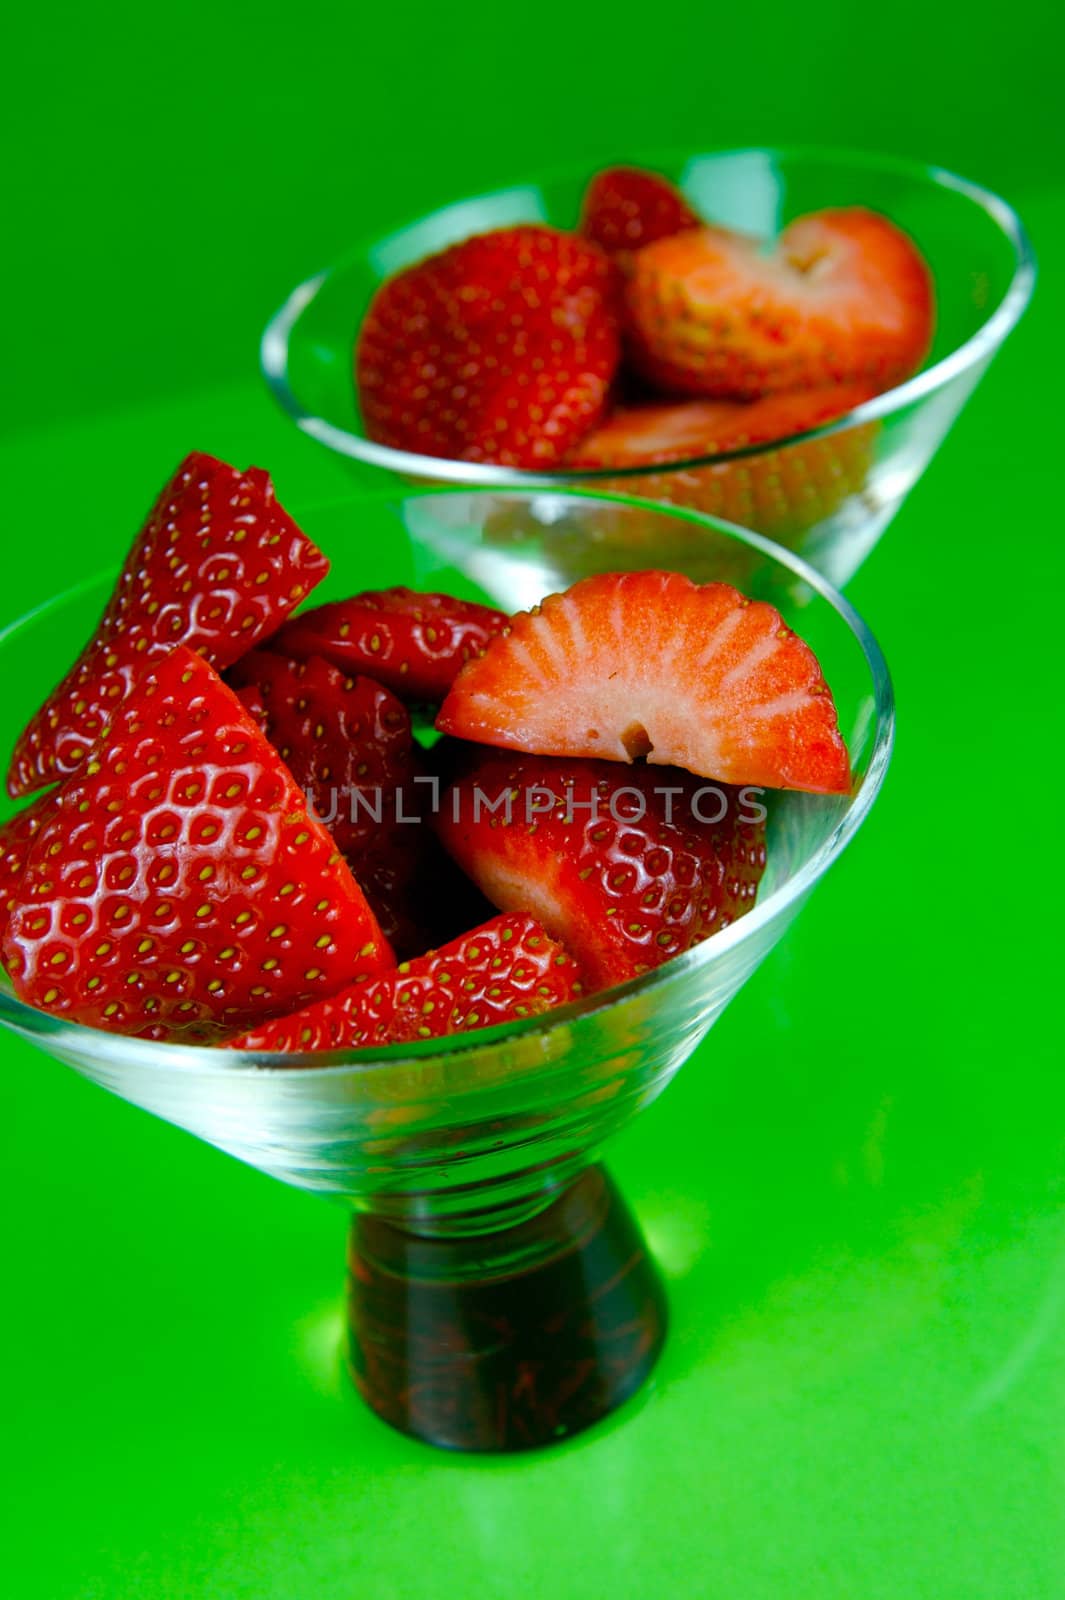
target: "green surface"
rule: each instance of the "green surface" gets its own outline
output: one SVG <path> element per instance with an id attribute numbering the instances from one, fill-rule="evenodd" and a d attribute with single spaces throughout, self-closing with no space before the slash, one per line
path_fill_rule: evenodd
<path id="1" fill-rule="evenodd" d="M 345 493 L 347 476 L 277 416 L 252 373 L 256 325 L 283 290 L 360 230 L 553 158 L 646 142 L 657 110 L 671 144 L 815 137 L 932 155 L 1002 187 L 1030 222 L 1044 275 L 1034 308 L 852 590 L 894 664 L 902 729 L 894 769 L 865 831 L 663 1100 L 616 1144 L 611 1161 L 667 1268 L 675 1322 L 654 1387 L 629 1415 L 554 1454 L 505 1463 L 444 1458 L 387 1432 L 349 1395 L 337 1361 L 344 1215 L 248 1171 L 91 1088 L 54 1061 L 3 1041 L 4 1251 L 4 1589 L 22 1600 L 506 1596 L 791 1600 L 1057 1600 L 1065 1590 L 1065 1096 L 1058 1020 L 1060 864 L 1053 836 L 1060 755 L 1060 375 L 1065 365 L 1065 191 L 1052 88 L 1060 68 L 1031 8 L 943 15 L 907 2 L 854 31 L 850 9 L 784 23 L 782 9 L 720 27 L 695 5 L 671 14 L 668 34 L 600 40 L 590 14 L 565 11 L 565 31 L 503 41 L 504 14 L 484 8 L 469 45 L 446 9 L 423 24 L 345 13 L 293 44 L 291 7 L 204 9 L 183 26 L 129 6 L 27 13 L 17 23 L 14 151 L 5 364 L 13 425 L 0 441 L 6 519 L 5 616 L 118 557 L 161 478 L 190 445 L 270 465 L 288 502 L 309 508 Z M 595 89 L 578 93 L 582 60 L 595 65 Z M 488 68 L 497 49 L 520 76 Z"/>

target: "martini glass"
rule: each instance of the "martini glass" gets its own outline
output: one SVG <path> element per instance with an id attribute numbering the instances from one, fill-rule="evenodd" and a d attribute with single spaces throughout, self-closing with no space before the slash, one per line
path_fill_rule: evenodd
<path id="1" fill-rule="evenodd" d="M 549 1444 L 597 1421 L 633 1394 L 653 1367 L 665 1333 L 666 1304 L 655 1267 L 624 1201 L 596 1159 L 606 1140 L 657 1097 L 784 930 L 863 820 L 884 778 L 894 730 L 890 682 L 880 650 L 859 618 L 821 576 L 759 536 L 683 512 L 571 493 L 465 490 L 350 502 L 301 518 L 334 558 L 326 594 L 403 581 L 518 607 L 539 599 L 563 580 L 552 559 L 561 525 L 579 543 L 604 519 L 655 518 L 664 544 L 675 540 L 674 522 L 685 524 L 694 566 L 730 573 L 743 552 L 750 592 L 794 612 L 797 590 L 804 591 L 802 626 L 833 687 L 856 773 L 849 796 L 768 795 L 767 868 L 754 911 L 680 958 L 606 993 L 591 995 L 546 1015 L 462 1036 L 372 1051 L 276 1056 L 140 1041 L 74 1025 L 28 1007 L 0 988 L 0 1022 L 99 1084 L 267 1173 L 351 1207 L 348 1350 L 355 1382 L 374 1411 L 398 1428 L 434 1444 L 469 1450 L 514 1450 Z M 88 580 L 0 633 L 8 745 L 98 614 L 112 578 Z M 503 520 L 511 535 L 501 544 L 492 532 Z"/>
<path id="2" fill-rule="evenodd" d="M 352 353 L 355 336 L 378 284 L 396 271 L 476 232 L 528 221 L 573 228 L 590 171 L 585 163 L 509 189 L 460 201 L 386 236 L 362 242 L 336 264 L 294 289 L 263 333 L 262 371 L 278 400 L 303 431 L 349 461 L 362 479 L 383 469 L 414 483 L 564 484 L 684 505 L 752 528 L 795 550 L 840 586 L 859 568 L 922 473 L 1003 341 L 1022 315 L 1034 287 L 1035 265 L 1022 225 L 1007 203 L 982 188 L 934 167 L 854 153 L 757 149 L 710 154 L 650 154 L 637 159 L 673 179 L 705 218 L 768 238 L 796 216 L 826 207 L 864 205 L 884 213 L 909 233 L 923 251 L 935 279 L 939 315 L 934 344 L 923 372 L 829 424 L 786 442 L 706 456 L 661 468 L 538 474 L 417 455 L 376 444 L 365 436 L 353 384 Z M 600 571 L 626 565 L 624 540 L 599 534 Z M 630 520 L 623 531 L 646 546 L 651 534 Z"/>

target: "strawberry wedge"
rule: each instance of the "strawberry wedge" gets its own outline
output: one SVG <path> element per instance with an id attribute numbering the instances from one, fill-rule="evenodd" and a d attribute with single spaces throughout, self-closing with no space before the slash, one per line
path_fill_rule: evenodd
<path id="1" fill-rule="evenodd" d="M 276 501 L 269 475 L 256 467 L 242 473 L 209 455 L 190 453 L 163 491 L 127 557 L 112 596 L 92 638 L 71 670 L 38 710 L 18 740 L 7 777 L 11 796 L 26 794 L 77 770 L 143 667 L 181 643 L 198 652 L 220 671 L 273 632 L 328 572 L 328 561 Z"/>
<path id="2" fill-rule="evenodd" d="M 304 796 L 242 705 L 203 659 L 180 646 L 144 673 L 116 714 L 107 738 L 61 787 L 30 843 L 25 869 L 13 894 L 2 957 L 19 998 L 57 1017 L 119 1032 L 208 1040 L 336 992 L 360 976 L 392 967 L 393 957 L 364 898 L 326 829 L 308 815 Z"/>
<path id="3" fill-rule="evenodd" d="M 668 764 L 723 783 L 843 794 L 850 789 L 849 761 L 833 699 L 815 655 L 769 604 L 750 600 L 723 582 L 698 585 L 676 572 L 642 571 L 590 577 L 513 619 L 511 629 L 462 670 L 437 717 L 437 728 L 458 738 L 534 753 Z"/>
<path id="4" fill-rule="evenodd" d="M 436 823 L 442 841 L 457 862 L 499 909 L 533 911 L 550 934 L 573 952 L 589 985 L 597 990 L 646 972 L 727 927 L 752 908 L 765 864 L 764 810 L 754 796 L 707 784 L 685 772 L 642 766 L 631 769 L 604 762 L 528 756 L 469 748 L 463 771 L 445 793 Z"/>
<path id="5" fill-rule="evenodd" d="M 364 593 L 316 607 L 291 620 L 269 643 L 270 649 L 300 660 L 319 655 L 343 672 L 368 674 L 406 700 L 435 703 L 443 699 L 463 664 L 481 653 L 489 641 L 508 626 L 509 617 L 491 607 L 437 593 L 423 593 L 400 586 Z"/>
<path id="6" fill-rule="evenodd" d="M 229 1042 L 231 1047 L 263 1052 L 313 1052 L 338 1049 L 359 1049 L 439 1037 L 532 1016 L 573 999 L 581 990 L 577 966 L 572 957 L 528 914 L 500 916 L 440 949 L 405 963 L 380 977 L 358 983 L 333 998 L 254 1029 Z"/>

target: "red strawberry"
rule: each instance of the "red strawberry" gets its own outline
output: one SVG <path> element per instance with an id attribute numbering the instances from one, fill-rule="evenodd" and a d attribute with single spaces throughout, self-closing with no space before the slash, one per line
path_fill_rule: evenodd
<path id="1" fill-rule="evenodd" d="M 242 658 L 227 675 L 246 705 L 250 699 L 262 708 L 261 726 L 345 856 L 390 943 L 398 950 L 421 952 L 430 942 L 409 904 L 426 830 L 418 823 L 423 797 L 416 786 L 417 764 L 409 712 L 386 687 L 364 676 L 350 677 L 317 655 L 300 662 L 268 651 L 255 651 Z"/>
<path id="2" fill-rule="evenodd" d="M 420 593 L 401 587 L 365 592 L 348 599 L 319 606 L 293 619 L 270 642 L 270 648 L 300 660 L 317 654 L 345 672 L 367 673 L 407 700 L 437 702 L 444 698 L 462 665 L 482 652 L 490 640 L 508 626 L 508 616 L 494 608 L 440 594 Z"/>
<path id="3" fill-rule="evenodd" d="M 688 507 L 787 542 L 837 512 L 849 496 L 862 492 L 873 461 L 876 423 L 850 427 L 826 438 L 789 442 L 793 436 L 819 427 L 861 404 L 874 392 L 866 385 L 841 385 L 826 389 L 775 395 L 751 402 L 693 400 L 621 408 L 583 440 L 571 458 L 573 466 L 629 468 L 658 463 L 664 470 L 598 482 L 597 489 Z M 605 515 L 596 526 L 604 562 L 594 569 L 601 572 L 630 565 L 640 531 L 632 518 Z M 756 446 L 780 439 L 782 448 L 702 466 L 676 466 L 669 463 Z M 672 565 L 654 552 L 662 543 L 661 519 L 653 519 L 642 542 L 651 565 Z"/>
<path id="4" fill-rule="evenodd" d="M 19 998 L 69 1020 L 123 1032 L 208 1037 L 220 1030 L 242 1028 L 339 990 L 358 976 L 391 966 L 391 952 L 328 832 L 308 815 L 302 794 L 240 703 L 203 659 L 180 647 L 148 669 L 117 711 L 107 739 L 57 793 L 55 814 L 38 829 L 12 910 L 3 955 Z"/>
<path id="5" fill-rule="evenodd" d="M 47 791 L 0 826 L 0 947 L 6 931 L 11 910 L 16 902 L 18 888 L 27 863 L 32 842 L 44 822 L 51 819 L 55 810 L 55 791 Z"/>
<path id="6" fill-rule="evenodd" d="M 855 383 L 818 390 L 771 395 L 755 401 L 695 400 L 618 408 L 606 421 L 590 432 L 572 452 L 567 465 L 583 468 L 629 468 L 642 465 L 662 465 L 759 446 L 818 428 L 869 400 L 876 391 L 868 384 Z"/>
<path id="7" fill-rule="evenodd" d="M 633 251 L 657 240 L 700 225 L 701 219 L 676 187 L 659 174 L 634 167 L 618 166 L 601 171 L 589 183 L 582 204 L 580 232 L 609 254 Z"/>
<path id="8" fill-rule="evenodd" d="M 759 241 L 717 226 L 693 230 L 653 243 L 633 256 L 626 287 L 626 330 L 628 354 L 642 374 L 666 392 L 747 399 L 769 393 L 853 381 L 869 382 L 880 392 L 916 371 L 928 350 L 933 324 L 933 292 L 928 268 L 911 240 L 883 216 L 860 208 L 822 211 L 790 223 L 768 255 Z"/>
<path id="9" fill-rule="evenodd" d="M 367 677 L 350 677 L 318 656 L 298 661 L 265 650 L 246 655 L 228 671 L 228 682 L 239 690 L 256 690 L 265 710 L 267 735 L 357 874 L 359 862 L 372 852 L 382 830 L 396 831 L 400 792 L 415 778 L 416 764 L 410 717 L 405 707 L 387 688 Z"/>
<path id="10" fill-rule="evenodd" d="M 540 226 L 519 226 L 474 237 L 399 273 L 376 291 L 359 334 L 355 359 L 357 387 L 367 434 L 383 444 L 424 454 L 520 467 L 548 467 L 557 462 L 602 413 L 618 361 L 615 269 L 602 251 L 575 236 Z"/>
<path id="11" fill-rule="evenodd" d="M 487 909 L 447 857 L 423 817 L 430 808 L 433 781 L 413 740 L 408 710 L 386 687 L 364 676 L 350 677 L 316 655 L 299 662 L 264 650 L 244 656 L 227 674 L 241 699 L 261 709 L 261 725 L 344 854 L 389 943 L 402 958 L 418 954 L 481 921 Z"/>
<path id="12" fill-rule="evenodd" d="M 607 762 L 519 756 L 496 752 L 482 754 L 444 796 L 437 825 L 446 847 L 491 900 L 503 910 L 528 910 L 574 953 L 588 982 L 599 989 L 657 966 L 729 924 L 752 907 L 765 862 L 764 833 L 757 796 L 707 784 L 689 774 L 641 766 L 623 770 Z"/>
<path id="13" fill-rule="evenodd" d="M 362 981 L 334 997 L 257 1028 L 230 1042 L 231 1047 L 266 1052 L 313 1051 L 366 1048 L 443 1036 L 535 1015 L 573 999 L 581 990 L 575 961 L 528 915 L 500 916 L 442 948 L 403 965 L 380 977 Z"/>
<path id="14" fill-rule="evenodd" d="M 268 474 L 254 467 L 243 474 L 207 455 L 192 453 L 165 488 L 131 550 L 96 633 L 76 663 L 31 720 L 17 743 L 8 778 L 8 792 L 17 796 L 77 770 L 143 666 L 182 643 L 201 654 L 220 670 L 272 632 L 325 575 L 329 563 L 278 504 Z"/>
<path id="15" fill-rule="evenodd" d="M 462 671 L 438 716 L 437 727 L 457 737 L 540 754 L 594 756 L 626 763 L 642 757 L 724 782 L 825 792 L 846 792 L 850 786 L 849 764 L 833 700 L 813 652 L 766 602 L 752 602 L 724 582 L 697 585 L 677 572 L 639 571 L 586 578 L 511 622 L 511 630 Z"/>

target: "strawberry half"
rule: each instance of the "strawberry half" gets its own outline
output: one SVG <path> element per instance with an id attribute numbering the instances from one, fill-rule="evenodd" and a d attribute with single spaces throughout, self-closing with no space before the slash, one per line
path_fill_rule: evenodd
<path id="1" fill-rule="evenodd" d="M 795 435 L 821 427 L 868 400 L 874 391 L 865 384 L 842 384 L 832 388 L 768 396 L 751 402 L 697 400 L 621 407 L 582 440 L 570 460 L 575 467 L 632 469 L 643 465 L 669 468 L 636 477 L 603 480 L 596 488 L 687 507 L 780 539 L 790 539 L 836 513 L 849 496 L 862 491 L 874 459 L 876 423 L 850 427 L 825 438 L 786 443 Z M 669 463 L 763 445 L 780 440 L 782 448 L 709 465 L 668 467 Z M 649 528 L 646 543 L 654 565 L 654 545 L 661 542 L 661 524 Z M 632 517 L 615 519 L 619 540 L 633 530 Z M 608 514 L 597 527 L 605 542 L 611 524 Z M 613 557 L 619 566 L 632 565 L 618 549 Z"/>
<path id="2" fill-rule="evenodd" d="M 494 462 L 524 468 L 556 464 L 602 413 L 619 358 L 615 267 L 597 247 L 572 235 L 542 226 L 519 226 L 474 237 L 405 270 L 382 285 L 373 298 L 358 336 L 355 357 L 356 381 L 366 431 L 372 439 L 396 448 L 472 462 Z"/>
<path id="3" fill-rule="evenodd" d="M 2 953 L 18 997 L 56 1016 L 119 1032 L 210 1038 L 338 991 L 358 976 L 392 966 L 392 955 L 362 894 L 326 830 L 308 815 L 303 795 L 241 704 L 203 659 L 180 647 L 146 671 L 119 708 L 107 738 L 55 795 L 55 811 L 38 829 L 14 901 Z"/>
<path id="4" fill-rule="evenodd" d="M 655 242 L 633 256 L 625 290 L 627 352 L 642 375 L 667 393 L 749 399 L 775 392 L 860 380 L 881 391 L 905 379 L 919 366 L 929 349 L 934 315 L 929 269 L 911 239 L 884 217 L 859 207 L 815 213 L 789 224 L 769 254 L 758 240 L 720 227 L 704 227 Z"/>
<path id="5" fill-rule="evenodd" d="M 583 468 L 628 468 L 666 464 L 753 447 L 784 440 L 832 421 L 871 398 L 876 391 L 868 384 L 855 383 L 818 390 L 771 395 L 755 401 L 699 400 L 621 407 L 583 439 L 570 456 L 568 465 Z"/>
<path id="6" fill-rule="evenodd" d="M 293 618 L 270 642 L 269 649 L 302 660 L 316 654 L 346 673 L 366 673 L 408 701 L 437 703 L 445 697 L 462 665 L 481 654 L 489 642 L 510 624 L 507 615 L 490 607 L 441 594 L 416 592 L 404 587 L 361 593 L 346 600 L 322 605 Z"/>
<path id="7" fill-rule="evenodd" d="M 526 757 L 497 752 L 471 757 L 470 769 L 445 793 L 437 826 L 446 848 L 493 903 L 503 909 L 529 911 L 573 951 L 590 986 L 603 988 L 651 969 L 720 930 L 752 907 L 765 862 L 764 828 L 756 810 L 757 797 L 706 784 L 686 773 L 640 767 L 622 771 L 606 762 Z"/>
<path id="8" fill-rule="evenodd" d="M 849 763 L 833 700 L 814 653 L 766 602 L 753 602 L 725 583 L 698 585 L 676 572 L 639 571 L 586 578 L 511 621 L 511 629 L 461 672 L 437 719 L 437 728 L 460 738 L 540 754 L 593 757 L 623 762 L 644 758 L 723 782 L 822 792 L 848 792 L 850 785 Z"/>
<path id="9" fill-rule="evenodd" d="M 536 1015 L 576 997 L 581 991 L 577 967 L 571 956 L 529 915 L 505 915 L 492 920 L 441 949 L 404 964 L 381 977 L 360 982 L 335 997 L 255 1029 L 230 1042 L 230 1047 L 265 1052 L 311 1052 L 340 1049 L 361 1049 L 443 1036 Z"/>
<path id="10" fill-rule="evenodd" d="M 618 166 L 601 171 L 589 183 L 582 203 L 580 232 L 609 254 L 634 251 L 657 240 L 700 225 L 701 219 L 676 187 L 657 173 L 629 166 Z"/>
<path id="11" fill-rule="evenodd" d="M 184 643 L 221 670 L 277 628 L 328 571 L 328 561 L 277 503 L 269 476 L 256 467 L 242 473 L 206 454 L 192 453 L 164 489 L 129 555 L 95 634 L 75 664 L 32 719 L 16 744 L 7 781 L 10 795 L 22 795 L 77 770 L 134 681 L 148 663 Z"/>

